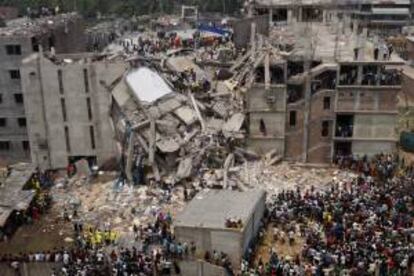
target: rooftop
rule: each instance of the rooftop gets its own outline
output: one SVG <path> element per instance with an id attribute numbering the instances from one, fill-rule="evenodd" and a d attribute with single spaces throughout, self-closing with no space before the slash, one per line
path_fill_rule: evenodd
<path id="1" fill-rule="evenodd" d="M 328 5 L 332 3 L 332 0 L 256 0 L 256 5 L 261 6 L 294 6 L 319 5 Z"/>
<path id="2" fill-rule="evenodd" d="M 12 171 L 10 175 L 6 180 L 4 184 L 0 188 L 0 227 L 4 225 L 8 218 L 11 213 L 15 210 L 23 210 L 27 208 L 32 200 L 35 194 L 35 190 L 23 190 L 23 188 L 30 179 L 35 171 L 35 167 L 30 164 L 21 163 L 23 164 L 18 164 L 12 167 Z"/>
<path id="3" fill-rule="evenodd" d="M 33 36 L 33 34 L 40 34 L 44 33 L 48 30 L 55 27 L 60 25 L 65 24 L 69 21 L 76 19 L 81 17 L 76 13 L 68 13 L 64 14 L 59 14 L 55 16 L 50 16 L 37 18 L 33 19 L 26 17 L 19 18 L 7 21 L 5 27 L 0 28 L 0 36 Z"/>
<path id="4" fill-rule="evenodd" d="M 198 227 L 220 229 L 226 228 L 225 223 L 226 219 L 230 218 L 237 219 L 241 219 L 244 226 L 249 219 L 254 211 L 257 202 L 261 200 L 265 200 L 265 192 L 262 190 L 252 190 L 247 192 L 243 192 L 227 190 L 205 190 L 198 193 L 186 207 L 182 213 L 178 215 L 175 221 L 175 227 Z"/>
<path id="5" fill-rule="evenodd" d="M 275 44 L 290 45 L 294 49 L 286 54 L 292 58 L 296 57 L 311 56 L 316 60 L 321 60 L 325 62 L 376 62 L 402 64 L 404 61 L 394 52 L 389 60 L 374 60 L 374 48 L 386 44 L 381 42 L 375 43 L 368 39 L 363 39 L 362 35 L 358 36 L 349 29 L 342 34 L 338 30 L 340 29 L 334 25 L 327 25 L 319 23 L 306 24 L 300 23 L 272 28 L 271 39 Z M 354 60 L 354 48 L 363 49 L 362 57 L 357 61 Z"/>
<path id="6" fill-rule="evenodd" d="M 128 85 L 132 91 L 135 97 L 140 101 L 144 102 L 151 103 L 164 96 L 173 92 L 169 86 L 159 74 L 146 67 L 142 67 L 130 73 L 126 77 L 126 81 Z"/>

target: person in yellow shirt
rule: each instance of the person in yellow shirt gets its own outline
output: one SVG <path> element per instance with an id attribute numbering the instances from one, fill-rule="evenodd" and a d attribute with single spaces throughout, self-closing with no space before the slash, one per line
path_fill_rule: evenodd
<path id="1" fill-rule="evenodd" d="M 95 239 L 96 243 L 98 246 L 101 245 L 102 241 L 102 235 L 100 231 L 98 229 L 95 233 Z"/>
<path id="2" fill-rule="evenodd" d="M 117 235 L 115 231 L 110 230 L 109 232 L 110 240 L 110 241 L 112 244 L 115 243 L 116 239 L 117 239 Z"/>

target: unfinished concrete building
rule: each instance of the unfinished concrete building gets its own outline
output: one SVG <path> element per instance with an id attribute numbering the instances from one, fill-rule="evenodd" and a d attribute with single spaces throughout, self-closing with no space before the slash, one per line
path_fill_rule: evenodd
<path id="1" fill-rule="evenodd" d="M 249 4 L 250 14 L 254 14 L 263 16 L 265 15 L 269 17 L 269 21 L 271 25 L 282 25 L 291 24 L 297 22 L 326 22 L 332 20 L 332 15 L 330 11 L 334 8 L 332 0 L 257 0 L 255 1 L 248 1 Z"/>
<path id="2" fill-rule="evenodd" d="M 405 131 L 412 132 L 414 129 L 414 89 L 413 91 L 414 83 L 414 46 L 414 37 L 407 37 L 407 50 L 408 64 L 404 67 L 402 77 L 402 88 L 401 93 L 399 99 L 399 112 L 400 116 L 399 121 L 399 131 Z"/>
<path id="3" fill-rule="evenodd" d="M 318 163 L 331 163 L 337 155 L 371 155 L 382 152 L 388 152 L 395 149 L 397 140 L 397 95 L 401 89 L 399 68 L 405 63 L 395 55 L 389 56 L 386 47 L 379 42 L 373 43 L 366 40 L 366 29 L 359 35 L 356 27 L 354 33 L 348 28 L 343 28 L 344 32 L 339 32 L 337 27 L 315 24 L 298 24 L 291 28 L 275 29 L 271 37 L 281 37 L 277 42 L 276 49 L 267 47 L 256 55 L 261 58 L 256 68 L 254 81 L 247 95 L 247 108 L 249 115 L 249 133 L 248 146 L 258 152 L 263 154 L 273 150 L 288 160 Z"/>
<path id="4" fill-rule="evenodd" d="M 391 0 L 387 1 L 377 0 L 347 0 L 343 1 L 339 1 L 333 2 L 340 15 L 347 15 L 354 19 L 358 20 L 363 26 L 368 28 L 373 31 L 380 33 L 391 33 L 396 34 L 400 33 L 403 27 L 412 22 L 412 16 L 414 12 L 414 7 L 411 0 Z"/>
<path id="5" fill-rule="evenodd" d="M 75 161 L 81 158 L 86 158 L 92 161 L 97 165 L 101 165 L 106 161 L 116 156 L 116 146 L 114 138 L 114 131 L 110 119 L 111 95 L 106 88 L 117 78 L 125 72 L 126 68 L 124 61 L 117 61 L 97 60 L 93 54 L 72 54 L 60 55 L 48 58 L 40 54 L 33 54 L 24 60 L 21 73 L 25 102 L 25 106 L 28 125 L 28 135 L 30 143 L 32 162 L 43 169 L 55 169 L 67 167 L 68 162 Z"/>
<path id="6" fill-rule="evenodd" d="M 27 124 L 24 106 L 24 99 L 21 86 L 21 75 L 20 68 L 22 59 L 34 52 L 38 52 L 41 47 L 46 51 L 54 48 L 54 52 L 61 53 L 82 52 L 85 48 L 85 44 L 83 38 L 83 22 L 79 15 L 74 14 L 62 14 L 52 17 L 45 17 L 32 20 L 27 18 L 21 18 L 8 21 L 6 27 L 0 28 L 0 63 L 2 70 L 0 76 L 0 154 L 2 162 L 11 163 L 23 160 L 30 160 L 30 147 L 29 138 L 27 134 Z"/>

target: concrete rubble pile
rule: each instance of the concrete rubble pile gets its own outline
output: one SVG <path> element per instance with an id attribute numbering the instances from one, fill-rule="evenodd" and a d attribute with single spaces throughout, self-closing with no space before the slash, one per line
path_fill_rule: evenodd
<path id="1" fill-rule="evenodd" d="M 228 91 L 210 89 L 206 91 L 193 93 L 194 89 L 188 89 L 187 84 L 179 89 L 172 85 L 177 92 L 172 89 L 168 90 L 158 98 L 149 103 L 133 84 L 134 80 L 128 82 L 128 76 L 126 82 L 136 97 L 131 97 L 124 103 L 118 101 L 125 117 L 116 123 L 119 138 L 123 137 L 125 142 L 123 146 L 126 159 L 126 175 L 130 180 L 134 180 L 134 172 L 138 174 L 137 170 L 146 167 L 152 168 L 152 174 L 148 174 L 146 178 L 173 184 L 189 178 L 195 178 L 209 182 L 208 177 L 200 178 L 200 174 L 208 174 L 212 170 L 219 171 L 221 181 L 213 181 L 227 187 L 223 175 L 233 164 L 246 158 L 257 157 L 254 153 L 250 153 L 242 149 L 245 136 L 243 129 L 245 117 L 243 113 L 243 102 L 235 100 L 233 94 Z M 126 88 L 122 81 L 112 92 L 117 99 L 120 93 L 119 88 Z M 160 81 L 169 82 L 167 78 L 160 77 Z M 169 75 L 170 80 L 177 82 L 174 76 Z M 142 92 L 148 94 L 149 90 Z M 203 72 L 196 74 L 200 76 Z"/>
<path id="2" fill-rule="evenodd" d="M 144 225 L 154 222 L 157 212 L 169 213 L 173 215 L 184 207 L 184 203 L 183 194 L 180 188 L 174 190 L 171 194 L 167 193 L 163 190 L 145 186 L 134 188 L 130 186 L 125 186 L 122 190 L 118 191 L 114 190 L 114 180 L 102 181 L 98 179 L 100 185 L 94 185 L 80 175 L 76 175 L 64 185 L 56 185 L 51 189 L 57 206 L 55 206 L 63 212 L 66 208 L 71 216 L 74 209 L 80 215 L 85 225 L 90 227 L 104 229 L 109 227 L 121 236 L 131 233 L 133 225 Z M 115 176 L 106 176 L 104 177 L 112 179 Z"/>
<path id="3" fill-rule="evenodd" d="M 347 171 L 340 171 L 334 168 L 329 167 L 323 168 L 314 167 L 314 168 L 303 167 L 299 165 L 292 165 L 287 162 L 283 162 L 275 166 L 268 165 L 264 160 L 247 162 L 241 166 L 236 167 L 231 169 L 235 172 L 233 177 L 244 184 L 247 189 L 259 187 L 267 191 L 268 195 L 275 195 L 283 191 L 299 189 L 302 190 L 310 189 L 312 187 L 317 190 L 323 190 L 328 188 L 333 184 L 343 185 L 353 180 L 356 176 L 355 174 Z"/>

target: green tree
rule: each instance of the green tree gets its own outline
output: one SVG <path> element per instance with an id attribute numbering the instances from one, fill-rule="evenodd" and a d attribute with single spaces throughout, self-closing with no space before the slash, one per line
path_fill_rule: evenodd
<path id="1" fill-rule="evenodd" d="M 92 16 L 99 12 L 104 14 L 109 13 L 114 13 L 128 15 L 139 15 L 159 12 L 164 13 L 171 13 L 175 10 L 178 11 L 181 5 L 197 5 L 202 12 L 221 12 L 230 13 L 237 12 L 240 8 L 243 0 L 0 0 L 0 5 L 13 6 L 18 8 L 23 15 L 26 12 L 27 6 L 35 10 L 41 6 L 47 6 L 51 8 L 59 6 L 62 11 L 71 11 L 76 10 L 87 16 Z"/>

